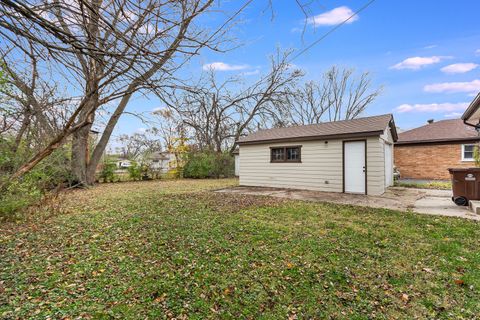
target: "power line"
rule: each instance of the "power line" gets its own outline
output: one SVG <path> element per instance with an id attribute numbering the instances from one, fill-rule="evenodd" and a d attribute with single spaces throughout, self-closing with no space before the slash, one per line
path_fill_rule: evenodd
<path id="1" fill-rule="evenodd" d="M 357 10 L 351 15 L 346 19 L 329 30 L 318 39 L 303 49 L 298 53 L 290 59 L 289 59 L 287 63 L 291 63 L 292 61 L 296 59 L 316 45 L 322 41 L 327 37 L 333 33 L 361 12 L 368 8 L 372 4 L 377 0 L 370 0 Z M 241 92 L 245 92 L 249 90 L 253 87 L 258 84 L 265 79 L 272 75 L 272 71 L 259 80 L 245 89 L 241 90 Z M 230 21 L 234 17 L 238 15 L 241 11 L 249 5 L 253 1 L 247 0 L 235 14 L 227 20 Z"/>
<path id="2" fill-rule="evenodd" d="M 361 12 L 368 8 L 371 4 L 372 4 L 377 0 L 371 0 L 364 5 L 356 11 L 350 16 L 346 19 L 329 30 L 318 39 L 302 50 L 290 59 L 289 62 L 291 62 L 296 59 L 310 49 L 316 45 L 327 37 L 345 24 L 360 13 Z"/>
<path id="3" fill-rule="evenodd" d="M 291 63 L 292 62 L 303 54 L 322 41 L 337 30 L 344 25 L 353 18 L 366 9 L 377 0 L 370 0 L 361 7 L 358 9 L 351 15 L 346 19 L 329 30 L 325 33 L 318 39 L 303 49 L 298 53 L 295 55 L 290 59 L 289 59 L 287 63 Z M 253 85 L 250 86 L 244 90 L 242 91 L 246 91 L 253 87 L 254 85 L 259 83 L 273 74 L 272 73 L 271 71 L 270 73 L 263 77 Z"/>

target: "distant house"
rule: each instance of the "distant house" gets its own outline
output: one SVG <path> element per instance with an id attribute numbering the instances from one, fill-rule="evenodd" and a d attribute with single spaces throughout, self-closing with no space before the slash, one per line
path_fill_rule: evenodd
<path id="1" fill-rule="evenodd" d="M 121 169 L 125 169 L 131 167 L 133 162 L 127 159 L 119 159 L 117 162 L 117 168 Z"/>
<path id="2" fill-rule="evenodd" d="M 151 168 L 155 170 L 159 170 L 160 172 L 164 173 L 168 172 L 169 169 L 173 169 L 176 167 L 175 162 L 176 164 L 175 158 L 176 160 L 175 154 L 165 151 L 161 152 L 155 152 L 150 155 L 149 159 Z"/>
<path id="3" fill-rule="evenodd" d="M 393 185 L 393 143 L 398 139 L 392 114 L 384 115 L 310 125 L 262 130 L 241 138 L 236 142 L 239 146 L 239 173 L 240 185 L 251 186 L 276 187 L 313 190 L 377 195 L 384 193 L 387 187 Z"/>
<path id="4" fill-rule="evenodd" d="M 480 137 L 474 127 L 467 125 L 460 119 L 454 119 L 450 120 L 444 120 L 436 122 L 430 119 L 424 126 L 400 133 L 398 140 L 395 144 L 395 165 L 400 172 L 401 178 L 414 179 L 429 179 L 438 180 L 451 179 L 447 168 L 470 167 L 474 166 L 474 145 L 480 141 Z"/>

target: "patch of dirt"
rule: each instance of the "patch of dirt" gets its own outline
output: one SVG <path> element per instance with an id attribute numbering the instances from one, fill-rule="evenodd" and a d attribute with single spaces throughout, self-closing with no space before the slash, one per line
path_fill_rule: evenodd
<path id="1" fill-rule="evenodd" d="M 420 190 L 393 188 L 388 190 L 382 196 L 367 196 L 363 195 L 316 191 L 265 187 L 236 187 L 218 191 L 224 194 L 247 195 L 268 196 L 285 199 L 335 203 L 340 204 L 356 205 L 370 207 L 392 209 L 404 211 L 411 209 L 417 200 L 425 196 L 425 192 Z"/>

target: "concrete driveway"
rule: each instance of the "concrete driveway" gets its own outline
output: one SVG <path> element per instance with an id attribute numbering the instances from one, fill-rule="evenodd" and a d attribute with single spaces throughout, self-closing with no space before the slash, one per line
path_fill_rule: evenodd
<path id="1" fill-rule="evenodd" d="M 268 196 L 299 200 L 325 202 L 356 205 L 378 208 L 384 208 L 402 211 L 410 211 L 427 214 L 465 218 L 480 221 L 480 215 L 473 214 L 467 207 L 460 207 L 455 205 L 451 199 L 451 191 L 445 190 L 418 189 L 394 187 L 388 189 L 387 192 L 380 196 L 373 196 L 325 192 L 276 188 L 258 187 L 249 187 L 241 186 L 237 187 L 219 190 L 216 192 L 226 193 Z"/>

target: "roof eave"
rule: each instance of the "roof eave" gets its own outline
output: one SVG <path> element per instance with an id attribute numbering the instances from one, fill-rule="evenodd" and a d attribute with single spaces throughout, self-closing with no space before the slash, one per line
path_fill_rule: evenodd
<path id="1" fill-rule="evenodd" d="M 466 124 L 472 126 L 474 126 L 479 122 L 480 118 L 480 112 L 479 114 L 480 108 L 480 92 L 479 92 L 462 115 L 461 118 L 464 122 Z M 473 119 L 470 118 L 476 113 L 477 113 L 477 118 Z M 476 123 L 472 123 L 468 121 L 476 121 Z"/>
<path id="2" fill-rule="evenodd" d="M 236 141 L 236 144 L 241 145 L 266 144 L 270 143 L 293 142 L 305 141 L 322 140 L 340 139 L 355 138 L 367 137 L 374 136 L 380 136 L 385 132 L 382 130 L 378 130 L 376 131 L 361 132 L 341 134 L 329 135 L 304 136 L 300 137 L 294 137 L 271 139 L 256 140 L 246 141 Z"/>
<path id="3" fill-rule="evenodd" d="M 480 137 L 466 137 L 464 138 L 458 138 L 444 139 L 424 140 L 420 140 L 402 141 L 398 141 L 397 140 L 396 145 L 402 145 L 423 144 L 431 144 L 440 143 L 459 142 L 476 141 L 480 141 Z"/>
<path id="4" fill-rule="evenodd" d="M 391 131 L 393 141 L 396 142 L 398 139 L 398 134 L 397 132 L 395 123 L 393 115 L 391 115 L 391 118 L 389 124 Z"/>

